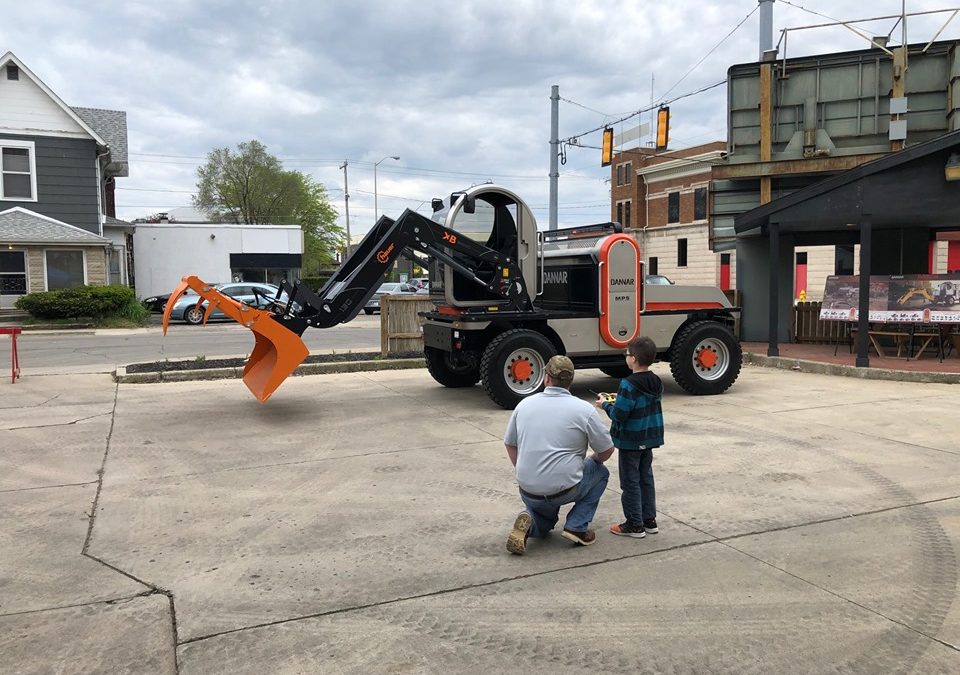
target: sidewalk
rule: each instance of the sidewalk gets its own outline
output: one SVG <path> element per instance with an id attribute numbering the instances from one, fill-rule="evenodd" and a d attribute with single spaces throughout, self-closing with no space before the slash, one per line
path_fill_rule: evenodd
<path id="1" fill-rule="evenodd" d="M 912 373 L 939 373 L 960 374 L 960 354 L 954 349 L 941 361 L 933 350 L 928 350 L 921 356 L 912 358 L 891 356 L 880 357 L 871 349 L 869 353 L 869 369 L 876 370 L 890 371 L 892 378 L 897 372 Z M 846 366 L 856 368 L 856 352 L 850 352 L 848 345 L 810 344 L 781 343 L 778 347 L 780 360 L 797 360 Z M 762 356 L 767 354 L 768 344 L 764 342 L 741 342 L 743 353 Z"/>
<path id="2" fill-rule="evenodd" d="M 444 389 L 422 369 L 291 378 L 263 407 L 236 380 L 138 385 L 113 383 L 106 375 L 26 377 L 15 385 L 0 383 L 0 652 L 4 670 L 19 673 L 230 673 L 723 672 L 960 672 L 960 497 L 959 388 L 949 385 L 859 380 L 747 366 L 727 395 L 689 397 L 674 384 L 664 363 L 654 368 L 664 379 L 667 444 L 656 457 L 660 533 L 639 541 L 611 536 L 605 527 L 621 518 L 615 465 L 596 519 L 598 542 L 584 549 L 556 536 L 535 542 L 523 557 L 508 555 L 503 545 L 520 503 L 501 439 L 509 414 L 490 403 L 479 388 Z M 573 393 L 587 399 L 616 383 L 593 370 L 578 374 Z"/>

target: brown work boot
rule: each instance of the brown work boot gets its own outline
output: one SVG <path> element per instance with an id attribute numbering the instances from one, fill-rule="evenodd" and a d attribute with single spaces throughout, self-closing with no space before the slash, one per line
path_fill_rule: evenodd
<path id="1" fill-rule="evenodd" d="M 565 529 L 564 529 L 561 536 L 578 544 L 585 546 L 593 544 L 596 539 L 596 533 L 592 530 L 588 530 L 581 532 L 577 532 Z"/>
<path id="2" fill-rule="evenodd" d="M 529 537 L 529 531 L 532 524 L 532 519 L 529 513 L 523 511 L 517 516 L 511 532 L 506 543 L 506 547 L 509 552 L 514 554 L 521 555 L 525 552 L 526 543 Z"/>

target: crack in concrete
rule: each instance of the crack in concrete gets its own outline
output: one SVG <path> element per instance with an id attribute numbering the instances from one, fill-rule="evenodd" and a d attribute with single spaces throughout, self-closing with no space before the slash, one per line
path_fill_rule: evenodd
<path id="1" fill-rule="evenodd" d="M 0 407 L 0 409 L 14 409 L 27 408 L 42 407 L 55 400 L 59 398 L 63 394 L 57 394 L 37 404 L 27 405 L 18 405 L 6 407 Z"/>
<path id="2" fill-rule="evenodd" d="M 116 421 L 116 412 L 119 396 L 119 383 L 116 383 L 112 408 L 110 414 L 110 424 L 105 441 L 105 449 L 100 468 L 98 472 L 97 488 L 88 518 L 88 528 L 82 548 L 81 555 L 100 564 L 117 573 L 147 587 L 148 590 L 134 597 L 138 597 L 157 593 L 165 595 L 169 601 L 172 626 L 172 640 L 173 660 L 175 673 L 179 673 L 179 664 L 177 650 L 178 631 L 174 597 L 173 592 L 141 579 L 126 571 L 90 553 L 89 549 L 96 520 L 106 467 L 111 448 L 112 438 Z"/>
<path id="3" fill-rule="evenodd" d="M 290 623 L 359 611 L 372 608 L 392 605 L 407 601 L 435 597 L 548 575 L 556 573 L 599 566 L 609 563 L 634 559 L 708 545 L 721 544 L 750 558 L 754 558 L 727 543 L 739 539 L 849 519 L 870 516 L 880 513 L 960 499 L 959 495 L 840 516 L 723 537 L 717 537 L 677 519 L 673 519 L 708 537 L 706 541 L 690 542 L 660 549 L 629 554 L 576 564 L 557 567 L 546 570 L 488 581 L 469 584 L 391 599 L 335 609 L 224 630 L 187 639 L 177 643 L 178 647 L 231 634 Z M 958 647 L 934 637 L 927 636 L 918 630 L 905 626 L 916 632 L 950 648 L 960 651 Z M 879 616 L 883 615 L 868 608 L 863 608 Z M 857 602 L 838 596 L 860 607 Z M 757 559 L 761 563 L 777 567 L 765 561 Z"/>
<path id="4" fill-rule="evenodd" d="M 36 490 L 52 489 L 70 487 L 79 487 L 93 485 L 98 483 L 98 481 L 88 481 L 88 482 L 61 484 L 55 485 L 47 485 L 24 488 L 6 489 L 0 490 L 0 494 L 13 493 Z"/>
<path id="5" fill-rule="evenodd" d="M 110 411 L 77 419 L 67 422 L 53 424 L 37 425 L 32 425 L 17 427 L 12 427 L 3 430 L 10 431 L 28 429 L 36 429 L 57 427 L 74 425 L 87 420 L 95 419 L 101 417 L 110 416 L 114 415 L 114 411 Z"/>
<path id="6" fill-rule="evenodd" d="M 791 572 L 770 562 L 729 544 L 725 541 L 719 541 L 720 544 L 742 555 L 779 572 L 860 609 L 901 627 L 927 639 L 938 643 L 960 653 L 960 647 L 927 633 L 893 617 L 888 616 L 878 610 L 874 609 L 799 575 Z"/>
<path id="7" fill-rule="evenodd" d="M 136 594 L 129 596 L 123 596 L 102 600 L 98 600 L 89 602 L 47 607 L 43 608 L 6 613 L 0 613 L 2 618 L 42 613 L 68 609 L 101 605 L 110 605 L 153 595 L 166 593 L 151 588 Z"/>

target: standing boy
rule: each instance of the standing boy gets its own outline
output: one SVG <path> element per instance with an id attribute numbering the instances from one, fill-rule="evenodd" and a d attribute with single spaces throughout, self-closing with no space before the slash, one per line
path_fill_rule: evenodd
<path id="1" fill-rule="evenodd" d="M 655 485 L 652 467 L 653 449 L 662 445 L 664 432 L 661 403 L 664 386 L 659 377 L 648 369 L 656 357 L 656 344 L 648 337 L 638 337 L 628 344 L 625 356 L 626 363 L 633 374 L 622 380 L 615 400 L 611 403 L 601 394 L 594 405 L 604 410 L 612 421 L 611 434 L 615 446 L 619 451 L 619 471 L 622 494 L 621 499 L 625 522 L 611 526 L 610 531 L 615 535 L 643 538 L 648 533 L 657 533 Z"/>

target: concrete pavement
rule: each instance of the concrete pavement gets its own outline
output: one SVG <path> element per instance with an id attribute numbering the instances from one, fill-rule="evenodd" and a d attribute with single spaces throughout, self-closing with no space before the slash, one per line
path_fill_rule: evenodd
<path id="1" fill-rule="evenodd" d="M 891 672 L 960 672 L 960 480 L 959 388 L 952 385 L 873 381 L 746 367 L 734 388 L 720 397 L 690 397 L 657 365 L 666 385 L 667 444 L 656 456 L 660 533 L 638 540 L 616 538 L 605 529 L 620 518 L 616 464 L 596 521 L 598 544 L 582 549 L 555 535 L 532 543 L 523 558 L 507 554 L 503 543 L 520 505 L 501 438 L 509 413 L 494 406 L 479 389 L 444 390 L 422 370 L 293 377 L 262 407 L 237 380 L 138 385 L 114 384 L 106 375 L 28 376 L 15 385 L 0 380 L 0 663 L 4 672 L 284 673 L 453 672 Z M 574 393 L 612 389 L 616 382 L 593 370 L 578 374 Z"/>

